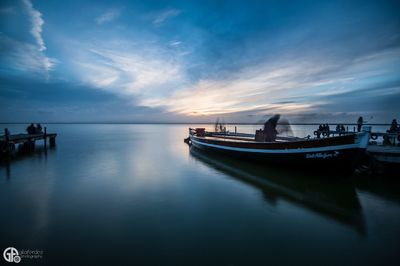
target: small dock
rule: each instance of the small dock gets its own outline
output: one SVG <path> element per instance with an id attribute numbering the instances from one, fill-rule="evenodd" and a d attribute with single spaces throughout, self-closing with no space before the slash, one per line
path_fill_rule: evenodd
<path id="1" fill-rule="evenodd" d="M 398 178 L 400 174 L 400 146 L 371 145 L 369 145 L 367 149 L 367 154 L 370 159 L 370 168 L 373 173 L 381 174 L 391 176 Z"/>
<path id="2" fill-rule="evenodd" d="M 378 161 L 383 163 L 387 163 L 400 164 L 400 147 L 396 146 L 392 146 L 374 145 L 369 145 L 367 149 L 367 153 L 371 156 L 372 156 Z"/>
<path id="3" fill-rule="evenodd" d="M 48 143 L 50 147 L 55 147 L 56 143 L 56 139 L 57 133 L 47 133 L 46 126 L 43 133 L 37 134 L 10 134 L 6 128 L 4 134 L 0 136 L 0 157 L 11 155 L 17 148 L 18 151 L 27 153 L 35 150 L 36 142 L 43 140 L 44 147 L 46 150 Z"/>

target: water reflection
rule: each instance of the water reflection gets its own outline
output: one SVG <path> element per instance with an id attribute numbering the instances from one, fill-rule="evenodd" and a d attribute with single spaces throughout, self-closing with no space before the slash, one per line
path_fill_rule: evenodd
<path id="1" fill-rule="evenodd" d="M 362 174 L 355 177 L 355 180 L 357 191 L 363 192 L 367 192 L 375 195 L 383 199 L 390 201 L 391 203 L 395 203 L 400 204 L 400 181 L 396 175 L 396 177 L 388 176 L 375 176 L 366 174 Z"/>
<path id="2" fill-rule="evenodd" d="M 297 204 L 300 204 L 306 208 L 318 214 L 350 227 L 363 236 L 366 234 L 366 228 L 365 221 L 360 202 L 356 192 L 356 187 L 352 180 L 336 176 L 322 176 L 310 173 L 296 173 L 252 163 L 216 154 L 212 154 L 190 147 L 190 155 L 196 160 L 223 173 L 228 176 L 252 186 L 256 187 L 262 191 L 266 203 L 274 205 L 281 199 Z"/>
<path id="3" fill-rule="evenodd" d="M 44 160 L 45 163 L 47 160 L 48 154 L 54 153 L 56 149 L 55 147 L 45 149 L 43 146 L 38 146 L 40 147 L 36 147 L 34 151 L 29 153 L 23 152 L 19 152 L 19 151 L 7 158 L 7 157 L 0 160 L 0 169 L 4 167 L 4 171 L 5 175 L 7 181 L 10 181 L 11 178 L 13 165 L 18 163 L 19 162 L 26 160 L 28 161 L 34 159 L 38 159 L 39 161 Z"/>

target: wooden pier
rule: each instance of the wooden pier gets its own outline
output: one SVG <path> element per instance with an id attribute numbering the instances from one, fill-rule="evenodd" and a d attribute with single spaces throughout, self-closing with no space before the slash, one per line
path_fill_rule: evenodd
<path id="1" fill-rule="evenodd" d="M 367 153 L 374 157 L 377 161 L 384 163 L 393 163 L 400 164 L 400 147 L 396 146 L 392 146 L 374 145 L 369 145 L 367 149 Z"/>
<path id="2" fill-rule="evenodd" d="M 18 151 L 25 152 L 25 153 L 35 151 L 36 141 L 43 140 L 44 148 L 47 149 L 47 144 L 48 142 L 50 147 L 55 147 L 56 143 L 56 139 L 57 133 L 47 133 L 46 126 L 43 133 L 37 134 L 10 134 L 6 128 L 4 131 L 4 135 L 0 136 L 0 157 L 7 156 L 13 153 L 16 149 L 18 144 Z"/>

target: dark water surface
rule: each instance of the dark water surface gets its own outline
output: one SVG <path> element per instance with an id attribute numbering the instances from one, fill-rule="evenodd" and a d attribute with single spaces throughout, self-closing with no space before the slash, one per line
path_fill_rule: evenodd
<path id="1" fill-rule="evenodd" d="M 39 146 L 34 155 L 17 158 L 7 165 L 0 165 L 0 250 L 12 246 L 18 249 L 44 250 L 43 259 L 25 259 L 19 264 L 48 265 L 230 265 L 398 265 L 400 256 L 400 184 L 392 180 L 359 176 L 344 178 L 299 172 L 294 169 L 276 169 L 234 159 L 211 156 L 189 148 L 183 141 L 187 134 L 188 125 L 48 125 L 49 131 L 58 133 L 56 148 L 45 153 Z M 23 130 L 23 125 L 6 125 L 15 133 Z"/>

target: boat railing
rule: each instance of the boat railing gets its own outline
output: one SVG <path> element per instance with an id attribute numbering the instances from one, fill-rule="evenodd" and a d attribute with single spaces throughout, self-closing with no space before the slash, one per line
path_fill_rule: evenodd
<path id="1" fill-rule="evenodd" d="M 247 137 L 254 138 L 255 134 L 243 133 L 236 133 L 228 131 L 224 132 L 212 132 L 211 131 L 212 135 L 217 136 L 230 136 L 243 137 Z"/>

